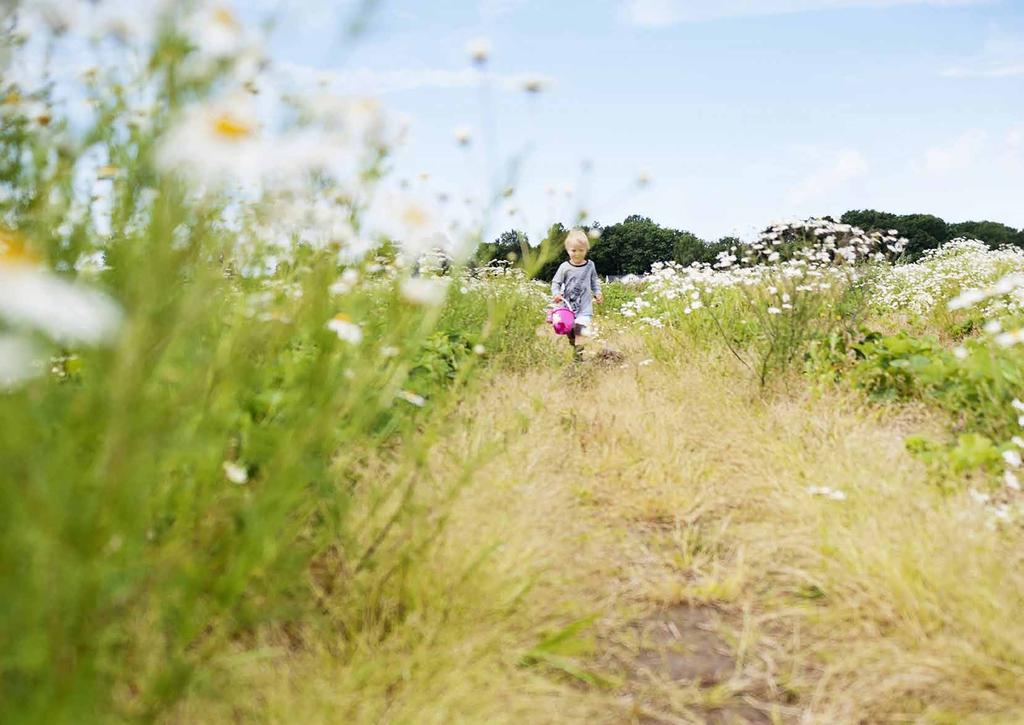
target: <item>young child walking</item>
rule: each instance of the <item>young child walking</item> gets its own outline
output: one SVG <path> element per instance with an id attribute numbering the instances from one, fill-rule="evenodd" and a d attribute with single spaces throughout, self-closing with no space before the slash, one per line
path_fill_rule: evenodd
<path id="1" fill-rule="evenodd" d="M 567 336 L 570 344 L 573 348 L 574 359 L 578 360 L 582 358 L 583 350 L 582 344 L 577 344 L 577 338 L 590 336 L 593 316 L 592 302 L 603 303 L 603 298 L 594 262 L 586 259 L 589 248 L 589 237 L 582 229 L 573 229 L 567 235 L 564 244 L 570 260 L 560 265 L 552 281 L 551 289 L 553 301 L 563 303 L 575 314 L 575 324 Z"/>

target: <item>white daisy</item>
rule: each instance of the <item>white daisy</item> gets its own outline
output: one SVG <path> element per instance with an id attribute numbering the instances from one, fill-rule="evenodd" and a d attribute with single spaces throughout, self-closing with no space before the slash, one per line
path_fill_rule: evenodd
<path id="1" fill-rule="evenodd" d="M 327 327 L 336 334 L 340 339 L 353 345 L 359 344 L 363 338 L 363 332 L 361 328 L 358 324 L 351 322 L 351 319 L 346 315 L 339 313 L 327 323 Z"/>

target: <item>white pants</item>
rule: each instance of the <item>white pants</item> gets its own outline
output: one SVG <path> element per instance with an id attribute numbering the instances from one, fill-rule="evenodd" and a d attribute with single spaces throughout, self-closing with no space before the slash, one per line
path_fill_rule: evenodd
<path id="1" fill-rule="evenodd" d="M 591 334 L 592 317 L 589 315 L 580 315 L 575 318 L 575 325 L 579 325 L 581 327 L 579 334 L 583 336 L 590 336 Z"/>

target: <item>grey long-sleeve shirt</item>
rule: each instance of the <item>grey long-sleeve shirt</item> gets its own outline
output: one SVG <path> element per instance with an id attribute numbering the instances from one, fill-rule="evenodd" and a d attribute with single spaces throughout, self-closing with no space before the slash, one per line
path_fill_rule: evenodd
<path id="1" fill-rule="evenodd" d="M 552 295 L 561 294 L 567 306 L 578 316 L 593 316 L 592 298 L 594 294 L 600 294 L 600 286 L 593 261 L 588 260 L 583 264 L 578 266 L 566 261 L 560 265 L 552 281 L 551 287 Z"/>

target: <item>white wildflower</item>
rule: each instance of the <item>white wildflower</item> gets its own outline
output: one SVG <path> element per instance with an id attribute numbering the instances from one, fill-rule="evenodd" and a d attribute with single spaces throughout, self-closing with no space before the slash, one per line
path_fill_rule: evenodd
<path id="1" fill-rule="evenodd" d="M 950 310 L 966 309 L 986 299 L 986 295 L 980 290 L 967 290 L 949 301 L 947 305 Z"/>
<path id="2" fill-rule="evenodd" d="M 332 318 L 327 324 L 328 329 L 334 332 L 342 340 L 354 345 L 359 344 L 363 338 L 363 332 L 361 328 L 358 324 L 352 322 L 350 318 L 346 315 L 339 313 Z"/>
<path id="3" fill-rule="evenodd" d="M 424 406 L 426 401 L 424 397 L 413 392 L 402 390 L 396 396 L 415 406 L 420 407 Z"/>
<path id="4" fill-rule="evenodd" d="M 406 300 L 415 304 L 434 306 L 441 304 L 446 297 L 448 282 L 447 278 L 434 278 L 412 277 L 402 281 L 400 289 L 402 295 Z"/>
<path id="5" fill-rule="evenodd" d="M 1011 512 L 1009 506 L 1005 504 L 999 504 L 991 509 L 991 523 L 1000 522 L 1009 522 L 1011 519 Z"/>
<path id="6" fill-rule="evenodd" d="M 203 2 L 191 17 L 186 29 L 205 59 L 217 60 L 236 56 L 246 49 L 249 43 L 242 23 L 223 3 Z"/>
<path id="7" fill-rule="evenodd" d="M 1022 459 L 1020 452 L 1010 449 L 1012 450 L 1007 450 L 1002 453 L 1002 457 L 1007 464 L 1015 468 L 1021 467 Z"/>
<path id="8" fill-rule="evenodd" d="M 810 486 L 805 489 L 810 495 L 823 496 L 836 501 L 842 501 L 846 499 L 846 495 L 843 491 L 826 486 Z"/>
<path id="9" fill-rule="evenodd" d="M 547 78 L 540 76 L 530 76 L 522 80 L 522 90 L 531 94 L 537 94 L 543 91 L 548 87 L 550 80 Z"/>
<path id="10" fill-rule="evenodd" d="M 467 52 L 471 59 L 475 64 L 482 65 L 488 61 L 491 51 L 491 44 L 489 39 L 483 37 L 479 37 L 470 41 L 466 47 Z"/>
<path id="11" fill-rule="evenodd" d="M 104 251 L 96 251 L 89 253 L 82 253 L 74 263 L 74 269 L 80 274 L 84 276 L 95 276 L 110 269 L 106 262 L 106 257 Z"/>
<path id="12" fill-rule="evenodd" d="M 0 334 L 0 391 L 11 389 L 23 382 L 39 375 L 43 369 L 41 363 L 43 353 L 29 340 L 17 336 Z"/>
<path id="13" fill-rule="evenodd" d="M 39 330 L 55 341 L 74 343 L 96 344 L 111 341 L 120 326 L 122 314 L 118 305 L 104 294 L 58 276 L 20 254 L 15 252 L 13 238 L 0 234 L 0 317 L 13 326 Z"/>
<path id="14" fill-rule="evenodd" d="M 229 461 L 224 461 L 222 467 L 226 478 L 232 483 L 240 485 L 247 483 L 249 481 L 247 468 L 237 463 Z"/>
<path id="15" fill-rule="evenodd" d="M 329 288 L 329 292 L 333 295 L 343 295 L 350 291 L 358 281 L 359 277 L 358 271 L 353 268 L 347 268 L 341 275 Z"/>
<path id="16" fill-rule="evenodd" d="M 1024 327 L 1013 331 L 1001 333 L 994 338 L 997 345 L 1004 347 L 1008 347 L 1019 343 L 1024 342 Z"/>
<path id="17" fill-rule="evenodd" d="M 1012 490 L 1017 491 L 1021 491 L 1021 485 L 1016 475 L 1012 471 L 1006 470 L 1003 475 L 1004 485 Z"/>
<path id="18" fill-rule="evenodd" d="M 279 150 L 263 144 L 259 135 L 260 125 L 252 101 L 246 96 L 236 94 L 190 107 L 184 113 L 179 122 L 168 131 L 157 147 L 156 160 L 162 168 L 178 171 L 192 178 L 199 183 L 214 186 L 261 177 L 264 173 L 268 159 L 273 159 Z"/>

